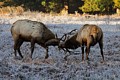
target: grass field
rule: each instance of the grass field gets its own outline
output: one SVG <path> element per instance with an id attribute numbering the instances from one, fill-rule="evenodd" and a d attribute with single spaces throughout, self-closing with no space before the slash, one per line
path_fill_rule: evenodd
<path id="1" fill-rule="evenodd" d="M 87 18 L 84 16 L 69 16 L 71 15 L 65 16 L 60 16 L 56 15 L 54 16 L 47 14 L 30 13 L 28 14 L 24 13 L 24 15 L 16 16 L 1 16 L 0 21 L 0 80 L 119 80 L 120 78 L 120 27 L 120 20 L 119 16 L 98 16 L 94 16 Z M 47 25 L 47 27 L 60 37 L 65 33 L 70 31 L 73 29 L 78 29 L 87 23 L 88 24 L 95 24 L 101 27 L 103 31 L 104 35 L 104 50 L 105 62 L 101 63 L 102 58 L 100 52 L 98 44 L 91 48 L 90 54 L 89 56 L 90 60 L 83 63 L 81 57 L 81 49 L 79 48 L 75 50 L 72 51 L 75 53 L 71 53 L 66 62 L 64 59 L 63 59 L 65 55 L 63 51 L 59 51 L 57 47 L 49 47 L 49 58 L 45 60 L 44 58 L 45 56 L 45 49 L 40 46 L 36 44 L 35 50 L 33 54 L 33 60 L 30 60 L 28 56 L 30 55 L 30 43 L 24 43 L 21 48 L 22 53 L 24 57 L 22 60 L 20 60 L 14 59 L 13 48 L 13 40 L 11 35 L 10 30 L 12 23 L 20 19 L 30 19 L 30 20 L 42 22 Z"/>

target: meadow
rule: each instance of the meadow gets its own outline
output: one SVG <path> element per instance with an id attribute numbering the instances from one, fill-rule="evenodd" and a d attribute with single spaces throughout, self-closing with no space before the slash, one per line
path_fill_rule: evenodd
<path id="1" fill-rule="evenodd" d="M 115 15 L 107 16 L 100 16 L 94 15 L 90 16 L 74 15 L 55 15 L 39 13 L 33 12 L 35 13 L 28 12 L 21 15 L 5 15 L 0 17 L 0 80 L 119 80 L 120 78 L 120 27 L 120 16 Z M 42 22 L 55 34 L 57 34 L 59 38 L 60 37 L 65 33 L 70 31 L 74 29 L 78 29 L 78 30 L 85 24 L 95 24 L 99 26 L 103 30 L 104 38 L 104 49 L 105 62 L 101 63 L 102 58 L 98 44 L 91 48 L 91 50 L 89 56 L 90 60 L 83 63 L 82 61 L 81 52 L 81 48 L 75 49 L 77 50 L 72 50 L 72 52 L 68 58 L 67 57 L 67 61 L 64 60 L 64 55 L 65 57 L 64 51 L 60 50 L 60 52 L 57 47 L 54 47 L 50 46 L 49 49 L 49 58 L 45 60 L 44 58 L 45 56 L 45 49 L 40 46 L 36 44 L 35 49 L 33 55 L 33 60 L 29 60 L 30 50 L 30 43 L 25 42 L 21 47 L 22 55 L 23 53 L 24 58 L 21 60 L 14 59 L 13 43 L 14 45 L 13 39 L 11 35 L 10 29 L 12 25 L 15 21 L 19 20 L 21 19 L 27 19 L 35 21 Z"/>

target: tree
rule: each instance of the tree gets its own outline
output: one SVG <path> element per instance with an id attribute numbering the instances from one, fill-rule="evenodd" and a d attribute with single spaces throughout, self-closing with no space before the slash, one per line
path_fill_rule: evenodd
<path id="1" fill-rule="evenodd" d="M 41 4 L 43 5 L 41 6 L 44 6 L 46 12 L 59 12 L 61 7 L 62 7 L 62 3 L 60 3 L 60 0 L 42 0 Z"/>
<path id="2" fill-rule="evenodd" d="M 108 13 L 113 9 L 113 0 L 84 0 L 84 5 L 81 7 L 79 8 L 84 12 L 90 12 L 95 13 L 93 12 L 98 12 L 105 13 L 103 12 Z"/>
<path id="3" fill-rule="evenodd" d="M 104 12 L 108 14 L 109 14 L 109 13 L 113 8 L 113 0 L 96 0 L 98 1 L 98 5 L 100 10 L 100 12 Z"/>
<path id="4" fill-rule="evenodd" d="M 116 13 L 120 15 L 120 0 L 113 0 L 115 4 L 114 5 L 115 10 L 116 8 Z"/>
<path id="5" fill-rule="evenodd" d="M 80 9 L 84 12 L 92 12 L 99 11 L 99 6 L 98 8 L 97 0 L 82 0 L 84 1 L 84 5 L 83 6 L 78 9 Z"/>
<path id="6" fill-rule="evenodd" d="M 114 5 L 115 8 L 119 8 L 120 10 L 120 0 L 113 0 L 115 4 Z"/>

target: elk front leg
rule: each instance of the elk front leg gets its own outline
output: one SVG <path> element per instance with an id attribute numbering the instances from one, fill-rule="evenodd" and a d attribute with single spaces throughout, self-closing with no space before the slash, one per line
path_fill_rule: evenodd
<path id="1" fill-rule="evenodd" d="M 22 45 L 23 41 L 21 39 L 18 44 L 18 52 L 22 59 L 23 57 L 20 50 L 20 46 Z"/>
<path id="2" fill-rule="evenodd" d="M 82 53 L 82 61 L 84 61 L 84 46 L 81 47 Z"/>
<path id="3" fill-rule="evenodd" d="M 66 50 L 65 51 L 65 55 L 64 59 L 67 60 L 67 57 L 70 56 L 70 52 L 72 52 L 68 50 L 70 49 L 65 48 Z M 69 52 L 68 54 L 66 53 Z"/>
<path id="4" fill-rule="evenodd" d="M 17 54 L 17 50 L 19 54 L 22 59 L 23 57 L 20 50 L 20 47 L 22 44 L 24 42 L 18 39 L 16 41 L 15 39 L 14 48 L 14 54 L 16 58 Z"/>
<path id="5" fill-rule="evenodd" d="M 41 45 L 44 49 L 45 47 L 46 52 L 45 59 L 47 59 L 49 57 L 48 52 L 48 46 L 47 46 L 43 44 L 38 44 Z"/>
<path id="6" fill-rule="evenodd" d="M 35 43 L 34 39 L 31 39 L 31 53 L 30 57 L 32 58 L 32 57 L 34 51 L 34 47 Z"/>

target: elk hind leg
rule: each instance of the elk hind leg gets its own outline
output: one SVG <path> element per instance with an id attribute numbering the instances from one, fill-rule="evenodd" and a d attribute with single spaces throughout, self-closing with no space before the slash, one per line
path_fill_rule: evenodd
<path id="1" fill-rule="evenodd" d="M 14 54 L 16 58 L 17 55 L 17 41 L 15 41 L 14 44 Z"/>
<path id="2" fill-rule="evenodd" d="M 88 57 L 90 50 L 90 45 L 87 45 L 86 48 L 86 60 L 89 60 L 89 57 Z"/>
<path id="3" fill-rule="evenodd" d="M 99 44 L 100 49 L 103 60 L 104 61 L 103 49 L 103 41 L 100 41 Z"/>
<path id="4" fill-rule="evenodd" d="M 19 54 L 21 57 L 22 58 L 23 58 L 22 53 L 21 55 L 20 46 L 22 45 L 23 41 L 21 40 L 19 40 L 18 47 L 17 49 Z"/>

